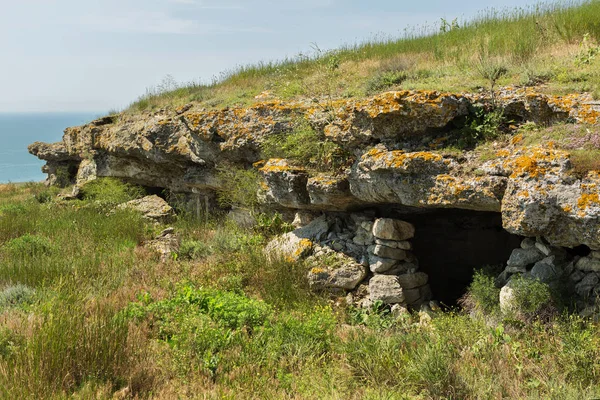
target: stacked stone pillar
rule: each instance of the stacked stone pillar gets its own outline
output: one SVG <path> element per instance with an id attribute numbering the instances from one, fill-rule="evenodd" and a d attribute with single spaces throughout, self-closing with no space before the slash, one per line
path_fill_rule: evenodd
<path id="1" fill-rule="evenodd" d="M 399 304 L 413 306 L 423 303 L 431 299 L 431 291 L 428 282 L 428 275 L 418 271 L 418 262 L 412 252 L 412 245 L 410 241 L 414 236 L 415 230 L 413 225 L 404 221 L 386 218 L 380 218 L 373 222 L 365 221 L 360 224 L 360 228 L 357 232 L 357 238 L 367 245 L 366 259 L 362 261 L 368 264 L 369 268 L 373 275 L 370 279 L 368 285 L 369 294 L 368 299 L 371 303 L 379 301 L 385 304 Z"/>

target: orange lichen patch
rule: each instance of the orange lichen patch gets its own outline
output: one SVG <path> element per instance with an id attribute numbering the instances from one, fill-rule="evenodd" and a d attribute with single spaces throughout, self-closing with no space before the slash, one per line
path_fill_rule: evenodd
<path id="1" fill-rule="evenodd" d="M 163 119 L 159 121 L 158 122 L 159 125 L 163 126 L 168 124 L 172 122 L 173 121 L 169 118 L 167 119 Z"/>
<path id="2" fill-rule="evenodd" d="M 511 178 L 515 178 L 521 176 L 529 176 L 535 178 L 541 177 L 550 171 L 553 163 L 562 158 L 566 158 L 568 154 L 562 151 L 545 148 L 534 148 L 529 150 L 515 158 L 505 160 L 503 165 L 505 169 L 512 170 Z"/>
<path id="3" fill-rule="evenodd" d="M 295 251 L 294 251 L 293 256 L 296 260 L 297 259 L 301 257 L 309 251 L 313 246 L 314 245 L 312 241 L 308 239 L 305 238 L 300 240 Z"/>
<path id="4" fill-rule="evenodd" d="M 442 186 L 447 190 L 448 194 L 455 196 L 459 196 L 463 192 L 467 190 L 471 189 L 471 186 L 465 185 L 462 181 L 455 177 L 445 174 L 436 176 L 436 183 L 438 183 Z"/>
<path id="5" fill-rule="evenodd" d="M 443 160 L 443 158 L 440 154 L 421 151 L 422 152 L 405 153 L 404 151 L 400 150 L 387 151 L 376 148 L 374 148 L 365 153 L 362 158 L 364 160 L 370 160 L 382 162 L 388 168 L 406 168 L 407 162 L 415 160 L 427 162 L 439 162 Z"/>
<path id="6" fill-rule="evenodd" d="M 317 275 L 325 272 L 325 269 L 324 269 L 320 267 L 314 267 L 309 271 L 313 274 Z"/>
<path id="7" fill-rule="evenodd" d="M 577 204 L 580 209 L 585 209 L 589 208 L 593 206 L 599 206 L 600 204 L 600 199 L 598 193 L 585 193 L 581 195 L 581 196 L 578 200 Z"/>
<path id="8" fill-rule="evenodd" d="M 524 190 L 517 193 L 517 197 L 528 198 L 530 197 L 530 195 L 529 191 L 525 190 Z"/>
<path id="9" fill-rule="evenodd" d="M 318 175 L 310 178 L 309 177 L 308 183 L 311 184 L 316 184 L 322 186 L 334 186 L 340 183 L 343 179 L 340 179 L 326 175 Z"/>
<path id="10" fill-rule="evenodd" d="M 524 138 L 524 136 L 523 134 L 519 134 L 512 137 L 510 141 L 512 145 L 516 145 L 522 142 Z"/>
<path id="11" fill-rule="evenodd" d="M 268 161 L 264 160 L 260 160 L 256 162 L 255 162 L 252 164 L 254 168 L 259 169 L 263 167 L 266 163 Z"/>
<path id="12" fill-rule="evenodd" d="M 572 206 L 567 204 L 567 205 L 562 206 L 563 211 L 567 213 L 570 213 L 573 209 L 573 207 Z"/>
<path id="13" fill-rule="evenodd" d="M 559 108 L 566 112 L 568 112 L 570 116 L 574 117 L 580 122 L 588 124 L 596 124 L 600 122 L 600 112 L 595 108 L 593 104 L 589 104 L 589 100 L 585 95 L 577 94 L 572 94 L 564 96 L 550 96 L 548 100 L 548 104 Z"/>
<path id="14" fill-rule="evenodd" d="M 287 160 L 283 159 L 269 159 L 265 164 L 259 171 L 266 173 L 289 172 L 304 172 L 305 170 L 299 167 L 293 167 L 288 164 Z"/>
<path id="15" fill-rule="evenodd" d="M 501 157 L 507 157 L 511 154 L 510 153 L 509 151 L 505 149 L 501 149 L 496 152 L 496 156 Z"/>

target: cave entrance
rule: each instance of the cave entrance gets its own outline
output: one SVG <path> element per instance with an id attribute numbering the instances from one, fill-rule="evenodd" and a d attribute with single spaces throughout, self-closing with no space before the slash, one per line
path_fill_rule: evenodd
<path id="1" fill-rule="evenodd" d="M 380 213 L 387 217 L 400 219 L 413 223 L 416 229 L 415 236 L 412 240 L 414 253 L 419 262 L 420 270 L 429 275 L 429 282 L 435 299 L 448 306 L 456 306 L 458 301 L 465 293 L 472 280 L 474 270 L 487 266 L 504 265 L 510 256 L 512 250 L 520 246 L 521 237 L 509 233 L 502 228 L 501 213 L 468 211 L 452 209 L 431 211 L 407 214 L 401 211 L 387 210 Z"/>

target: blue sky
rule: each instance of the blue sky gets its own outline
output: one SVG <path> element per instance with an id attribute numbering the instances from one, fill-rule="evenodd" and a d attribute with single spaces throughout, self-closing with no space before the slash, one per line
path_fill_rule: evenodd
<path id="1" fill-rule="evenodd" d="M 221 71 L 251 62 L 276 59 L 310 51 L 313 42 L 323 49 L 333 48 L 345 43 L 354 43 L 379 34 L 400 36 L 407 26 L 438 23 L 441 18 L 469 18 L 482 9 L 520 6 L 536 2 L 513 0 L 464 0 L 460 1 L 436 0 L 405 1 L 379 0 L 364 1 L 316 0 L 289 1 L 285 0 L 24 0 L 16 1 L 0 0 L 0 51 L 2 55 L 0 73 L 0 112 L 73 111 L 105 112 L 113 108 L 123 108 L 144 92 L 146 88 L 158 84 L 167 74 L 179 81 L 201 80 L 208 81 Z"/>

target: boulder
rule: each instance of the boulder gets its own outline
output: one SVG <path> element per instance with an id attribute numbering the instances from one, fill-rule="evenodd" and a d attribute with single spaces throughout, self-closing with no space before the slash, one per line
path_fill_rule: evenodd
<path id="1" fill-rule="evenodd" d="M 575 292 L 580 296 L 584 298 L 588 298 L 592 294 L 592 290 L 600 283 L 600 279 L 596 273 L 588 273 L 580 282 L 575 285 Z"/>
<path id="2" fill-rule="evenodd" d="M 376 245 L 373 250 L 373 254 L 379 257 L 402 261 L 407 258 L 407 254 L 405 250 L 400 249 L 396 249 L 389 247 L 381 245 Z"/>
<path id="3" fill-rule="evenodd" d="M 600 272 L 600 259 L 595 258 L 591 257 L 583 257 L 576 263 L 575 267 L 580 270 L 583 271 L 589 271 Z"/>
<path id="4" fill-rule="evenodd" d="M 555 281 L 561 277 L 563 270 L 555 264 L 556 256 L 551 256 L 543 259 L 534 264 L 534 265 L 530 272 L 532 277 L 546 283 L 550 282 Z"/>
<path id="5" fill-rule="evenodd" d="M 536 243 L 535 239 L 531 238 L 526 238 L 524 239 L 523 239 L 520 245 L 522 249 L 529 249 L 535 247 Z"/>
<path id="6" fill-rule="evenodd" d="M 392 248 L 406 250 L 412 250 L 412 244 L 408 241 L 399 241 L 387 240 L 376 238 L 375 241 L 376 244 Z"/>
<path id="7" fill-rule="evenodd" d="M 410 273 L 398 275 L 398 280 L 402 288 L 406 290 L 413 289 L 426 285 L 428 281 L 428 275 L 423 272 L 416 272 L 414 273 Z"/>
<path id="8" fill-rule="evenodd" d="M 398 264 L 398 260 L 383 258 L 375 256 L 369 256 L 369 266 L 370 270 L 374 273 L 383 273 L 391 269 Z"/>
<path id="9" fill-rule="evenodd" d="M 519 272 L 525 272 L 527 267 L 539 261 L 544 258 L 543 254 L 534 247 L 526 249 L 518 248 L 513 251 L 507 263 L 507 270 L 514 273 Z"/>
<path id="10" fill-rule="evenodd" d="M 179 241 L 177 237 L 174 233 L 174 228 L 170 227 L 164 230 L 157 236 L 155 238 L 144 243 L 144 246 L 152 250 L 157 253 L 160 257 L 160 262 L 165 262 L 172 258 L 172 254 L 179 252 Z"/>
<path id="11" fill-rule="evenodd" d="M 377 301 L 381 301 L 385 304 L 392 304 L 403 303 L 405 299 L 402 288 L 397 277 L 390 275 L 374 275 L 369 282 L 369 299 L 374 302 Z"/>
<path id="12" fill-rule="evenodd" d="M 380 239 L 398 241 L 403 241 L 414 237 L 415 229 L 413 225 L 407 222 L 388 218 L 382 218 L 376 220 L 373 226 L 373 231 L 372 229 L 373 236 Z"/>
<path id="13" fill-rule="evenodd" d="M 351 290 L 355 289 L 366 276 L 367 272 L 365 267 L 355 262 L 349 261 L 333 267 L 329 266 L 320 267 L 316 266 L 311 269 L 308 274 L 308 279 L 310 287 L 314 290 L 333 289 L 338 289 Z"/>
<path id="14" fill-rule="evenodd" d="M 145 197 L 124 203 L 117 206 L 118 209 L 131 209 L 140 212 L 144 218 L 157 222 L 166 223 L 172 220 L 175 215 L 173 208 L 163 199 L 156 195 L 145 196 Z"/>
<path id="15" fill-rule="evenodd" d="M 303 227 L 287 233 L 275 238 L 269 242 L 265 248 L 265 253 L 269 256 L 280 256 L 291 261 L 296 261 L 308 255 L 317 241 L 326 236 L 330 226 L 330 222 L 324 215 L 314 220 L 307 225 Z"/>
<path id="16" fill-rule="evenodd" d="M 368 246 L 372 244 L 374 242 L 374 238 L 372 233 L 361 228 L 359 228 L 356 233 L 356 234 L 353 239 L 353 242 L 358 245 L 364 246 Z"/>

